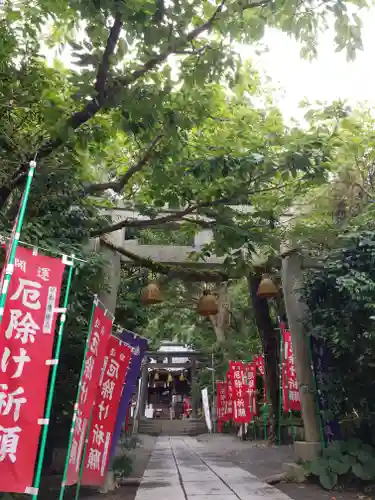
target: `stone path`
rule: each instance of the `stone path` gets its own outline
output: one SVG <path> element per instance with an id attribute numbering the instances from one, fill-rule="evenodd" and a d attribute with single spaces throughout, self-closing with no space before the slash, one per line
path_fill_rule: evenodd
<path id="1" fill-rule="evenodd" d="M 160 437 L 157 441 L 136 496 L 136 500 L 261 500 L 291 500 L 288 496 L 271 486 L 260 481 L 257 477 L 219 456 L 206 451 L 205 445 L 193 438 L 173 437 Z"/>

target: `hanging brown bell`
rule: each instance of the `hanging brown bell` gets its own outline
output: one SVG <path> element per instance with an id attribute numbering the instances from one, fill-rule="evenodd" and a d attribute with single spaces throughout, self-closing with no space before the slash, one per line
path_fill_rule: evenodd
<path id="1" fill-rule="evenodd" d="M 149 283 L 142 291 L 141 298 L 141 302 L 145 305 L 150 305 L 160 303 L 162 302 L 162 297 L 161 292 L 159 286 L 155 283 Z"/>
<path id="2" fill-rule="evenodd" d="M 198 313 L 202 316 L 206 317 L 218 314 L 218 303 L 216 297 L 207 290 L 204 290 L 202 295 L 199 300 L 197 306 Z"/>
<path id="3" fill-rule="evenodd" d="M 273 281 L 268 275 L 264 274 L 263 273 L 262 279 L 260 283 L 258 288 L 257 293 L 258 296 L 266 299 L 268 298 L 272 298 L 276 297 L 278 293 L 278 289 Z"/>

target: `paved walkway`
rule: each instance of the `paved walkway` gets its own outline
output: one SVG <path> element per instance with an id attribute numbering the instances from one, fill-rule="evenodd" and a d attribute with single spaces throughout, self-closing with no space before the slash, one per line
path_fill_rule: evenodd
<path id="1" fill-rule="evenodd" d="M 161 437 L 157 441 L 136 496 L 136 500 L 261 500 L 291 500 L 288 496 L 271 486 L 260 481 L 257 477 L 219 456 L 205 451 L 205 446 L 194 438 L 172 437 Z"/>

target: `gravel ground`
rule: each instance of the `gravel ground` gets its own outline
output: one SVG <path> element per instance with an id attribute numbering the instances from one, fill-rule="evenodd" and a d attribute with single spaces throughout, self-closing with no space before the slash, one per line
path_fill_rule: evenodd
<path id="1" fill-rule="evenodd" d="M 234 436 L 224 435 L 204 435 L 197 438 L 199 441 L 205 443 L 209 451 L 213 453 L 218 452 L 222 457 L 224 449 L 228 460 L 229 461 L 262 479 L 282 472 L 282 464 L 285 462 L 293 462 L 293 451 L 292 446 L 268 446 L 263 442 L 242 441 L 238 438 Z M 317 485 L 311 484 L 279 483 L 274 486 L 289 496 L 294 500 L 365 500 L 375 498 L 375 496 L 370 497 L 356 492 L 347 491 L 343 492 L 326 492 Z"/>

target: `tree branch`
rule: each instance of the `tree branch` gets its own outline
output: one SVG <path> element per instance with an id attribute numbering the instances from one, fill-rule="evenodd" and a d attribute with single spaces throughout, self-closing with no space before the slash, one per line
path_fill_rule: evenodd
<path id="1" fill-rule="evenodd" d="M 152 140 L 147 149 L 143 155 L 138 162 L 131 167 L 122 175 L 115 181 L 106 182 L 106 183 L 91 184 L 85 188 L 85 193 L 90 194 L 102 192 L 108 189 L 112 189 L 119 194 L 124 188 L 131 178 L 137 173 L 148 163 L 152 156 L 154 152 L 155 146 L 159 143 L 163 136 L 161 133 Z"/>
<path id="2" fill-rule="evenodd" d="M 90 234 L 91 237 L 95 237 L 110 233 L 121 229 L 125 227 L 133 227 L 141 229 L 144 229 L 175 221 L 181 220 L 185 216 L 191 214 L 199 209 L 211 207 L 231 202 L 229 198 L 220 199 L 208 202 L 204 202 L 189 206 L 183 210 L 174 213 L 163 217 L 158 217 L 154 219 L 144 220 L 126 220 L 118 222 L 118 223 L 94 230 Z"/>
<path id="3" fill-rule="evenodd" d="M 134 82 L 164 61 L 172 54 L 181 49 L 191 42 L 203 33 L 211 28 L 217 17 L 222 11 L 226 0 L 222 0 L 220 4 L 210 18 L 204 23 L 189 32 L 184 38 L 171 43 L 166 50 L 150 59 L 140 68 L 136 70 L 127 77 L 118 80 L 116 84 L 121 84 L 127 86 Z"/>
<path id="4" fill-rule="evenodd" d="M 75 130 L 92 118 L 103 106 L 105 102 L 105 89 L 110 63 L 110 59 L 113 54 L 120 35 L 122 24 L 121 18 L 119 13 L 117 13 L 108 37 L 102 60 L 99 66 L 95 86 L 98 96 L 93 97 L 81 110 L 73 114 L 67 121 L 63 130 Z M 47 157 L 55 150 L 65 143 L 66 139 L 60 136 L 53 140 L 51 139 L 44 142 L 40 147 L 36 153 L 30 155 L 14 173 L 10 181 L 4 186 L 0 186 L 0 208 L 3 207 L 14 188 L 21 185 L 25 182 L 28 170 L 28 166 L 30 161 L 35 158 L 40 161 L 42 159 Z"/>
<path id="5" fill-rule="evenodd" d="M 99 101 L 103 101 L 105 97 L 105 93 L 108 74 L 110 66 L 110 59 L 114 52 L 120 36 L 121 29 L 123 24 L 120 12 L 117 12 L 115 16 L 114 24 L 112 25 L 103 55 L 102 60 L 99 66 L 95 85 L 95 89 L 97 92 L 99 97 Z"/>
<path id="6" fill-rule="evenodd" d="M 156 273 L 166 275 L 170 278 L 176 278 L 204 282 L 224 282 L 231 278 L 229 278 L 228 274 L 218 271 L 201 271 L 191 268 L 186 268 L 162 264 L 147 258 L 141 257 L 121 247 L 119 247 L 106 239 L 105 237 L 101 237 L 100 240 L 104 244 L 132 261 L 137 265 L 147 268 Z"/>
<path id="7" fill-rule="evenodd" d="M 74 113 L 66 122 L 64 129 L 74 131 L 84 124 L 97 114 L 103 106 L 109 104 L 111 97 L 118 87 L 123 88 L 129 86 L 165 60 L 177 50 L 181 49 L 203 33 L 210 29 L 224 8 L 225 0 L 222 1 L 213 14 L 207 21 L 189 32 L 182 40 L 178 40 L 173 43 L 162 53 L 153 57 L 145 63 L 138 69 L 132 72 L 128 77 L 117 79 L 113 88 L 107 88 L 105 94 L 105 98 L 101 98 L 103 94 L 94 97 L 79 111 Z M 36 152 L 28 157 L 25 161 L 14 173 L 6 185 L 0 186 L 0 209 L 4 206 L 10 194 L 17 185 L 21 185 L 25 182 L 29 163 L 34 157 L 39 161 L 47 157 L 67 141 L 67 138 L 60 137 L 45 141 Z M 121 22 L 117 14 L 114 23 L 110 31 L 103 57 L 101 64 L 99 68 L 95 85 L 95 89 L 102 89 L 102 82 L 105 82 L 108 74 L 110 57 L 110 50 L 114 50 L 121 30 Z M 251 3 L 242 7 L 242 10 L 259 7 L 269 4 L 271 0 L 263 0 L 257 3 Z"/>
<path id="8" fill-rule="evenodd" d="M 189 206 L 183 210 L 161 217 L 157 217 L 153 219 L 141 220 L 127 219 L 119 222 L 113 225 L 109 225 L 104 227 L 93 230 L 90 234 L 91 237 L 96 237 L 116 231 L 126 227 L 127 228 L 131 227 L 141 229 L 153 228 L 173 222 L 186 220 L 186 222 L 197 223 L 195 224 L 209 226 L 208 222 L 195 221 L 191 219 L 184 219 L 184 217 L 193 213 L 200 209 L 209 208 L 224 204 L 228 204 L 233 201 L 234 198 L 226 197 L 217 200 L 204 202 Z M 286 182 L 285 184 L 268 186 L 264 188 L 252 191 L 247 193 L 247 196 L 264 193 L 270 191 L 279 190 L 289 185 Z M 260 177 L 256 180 L 259 181 Z"/>

